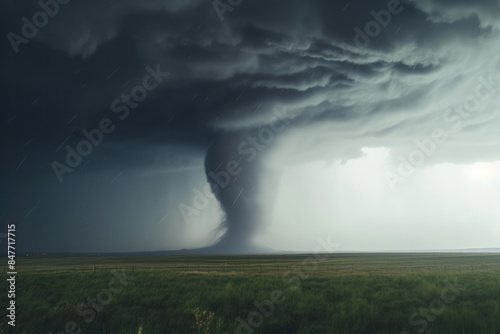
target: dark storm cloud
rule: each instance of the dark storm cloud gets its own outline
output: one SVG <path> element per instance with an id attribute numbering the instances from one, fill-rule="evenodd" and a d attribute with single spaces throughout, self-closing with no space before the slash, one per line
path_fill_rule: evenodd
<path id="1" fill-rule="evenodd" d="M 494 1 L 469 2 L 465 1 L 372 1 L 331 2 L 325 1 L 245 1 L 231 12 L 224 12 L 225 22 L 221 23 L 211 1 L 73 1 L 59 8 L 59 12 L 26 44 L 20 44 L 17 55 L 6 37 L 0 48 L 5 59 L 0 66 L 1 79 L 3 172 L 11 194 L 24 176 L 43 179 L 42 186 L 56 193 L 57 179 L 51 167 L 53 161 L 65 162 L 66 144 L 74 148 L 84 137 L 81 131 L 98 128 L 102 118 L 109 118 L 116 127 L 90 155 L 87 173 L 128 168 L 139 174 L 200 169 L 204 159 L 207 174 L 218 165 L 239 156 L 238 144 L 276 120 L 275 110 L 285 110 L 290 123 L 266 149 L 266 154 L 243 166 L 244 171 L 231 189 L 222 189 L 219 199 L 226 213 L 226 227 L 241 240 L 246 240 L 259 230 L 260 205 L 256 199 L 261 186 L 243 195 L 240 206 L 229 205 L 241 190 L 258 183 L 264 173 L 273 175 L 289 164 L 315 160 L 347 159 L 360 155 L 363 146 L 384 146 L 392 149 L 394 154 L 410 149 L 415 138 L 428 135 L 443 119 L 443 112 L 475 90 L 479 78 L 499 69 L 498 3 Z M 448 152 L 434 159 L 446 161 L 468 161 L 482 157 L 489 160 L 496 155 L 499 142 L 493 131 L 498 128 L 497 100 L 491 99 L 487 110 L 476 117 L 448 143 Z M 171 74 L 122 120 L 111 108 L 112 103 L 142 83 L 148 66 Z M 1 3 L 2 14 L 1 29 L 5 36 L 10 32 L 21 34 L 22 16 L 30 17 L 41 8 L 35 3 L 5 1 Z M 376 21 L 371 11 L 387 10 L 388 5 L 398 9 L 377 33 L 360 40 L 355 28 L 364 29 L 369 22 Z M 68 179 L 84 178 L 84 160 L 74 172 L 64 176 Z M 266 192 L 274 187 L 268 182 Z M 57 185 L 69 190 L 69 185 Z"/>

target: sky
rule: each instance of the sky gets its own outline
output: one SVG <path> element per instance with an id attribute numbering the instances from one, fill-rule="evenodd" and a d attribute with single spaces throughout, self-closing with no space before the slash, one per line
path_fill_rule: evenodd
<path id="1" fill-rule="evenodd" d="M 500 210 L 497 203 L 500 193 L 500 30 L 498 1 L 432 0 L 408 1 L 191 0 L 23 1 L 0 0 L 0 29 L 5 37 L 0 45 L 1 154 L 0 243 L 9 224 L 16 223 L 16 242 L 21 252 L 133 252 L 188 249 L 217 253 L 247 253 L 279 250 L 309 252 L 316 248 L 320 237 L 335 241 L 341 251 L 388 251 L 480 248 L 500 247 Z"/>

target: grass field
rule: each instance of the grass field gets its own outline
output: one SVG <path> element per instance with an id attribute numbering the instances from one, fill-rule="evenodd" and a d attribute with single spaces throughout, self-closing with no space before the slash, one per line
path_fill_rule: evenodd
<path id="1" fill-rule="evenodd" d="M 311 255 L 256 256 L 153 256 L 109 257 L 36 257 L 18 258 L 16 289 L 16 326 L 14 330 L 3 321 L 0 328 L 1 333 L 84 333 L 95 334 L 108 333 L 131 334 L 170 333 L 421 333 L 500 333 L 500 255 L 484 254 L 429 254 L 331 254 L 316 258 Z M 7 305 L 7 296 L 4 292 L 0 298 L 2 305 Z M 2 282 L 3 291 L 8 292 L 7 281 Z"/>

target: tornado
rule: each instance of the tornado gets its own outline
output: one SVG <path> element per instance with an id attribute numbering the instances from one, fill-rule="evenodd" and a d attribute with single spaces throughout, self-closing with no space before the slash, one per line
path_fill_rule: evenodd
<path id="1" fill-rule="evenodd" d="M 207 250 L 214 253 L 260 253 L 270 251 L 256 245 L 255 238 L 263 229 L 271 223 L 272 212 L 279 184 L 280 171 L 270 169 L 265 167 L 264 162 L 271 148 L 272 142 L 269 137 L 259 136 L 259 129 L 234 132 L 224 132 L 217 135 L 208 149 L 206 153 L 204 165 L 207 180 L 224 213 L 220 228 L 225 230 L 225 234 L 212 246 Z M 264 193 L 266 200 L 261 199 Z"/>

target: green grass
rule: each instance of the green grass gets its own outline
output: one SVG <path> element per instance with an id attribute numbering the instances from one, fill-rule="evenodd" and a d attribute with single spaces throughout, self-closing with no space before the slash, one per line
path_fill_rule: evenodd
<path id="1" fill-rule="evenodd" d="M 251 312 L 260 310 L 253 303 L 272 300 L 276 291 L 282 292 L 280 303 L 273 304 L 273 313 L 267 317 L 262 315 L 262 324 L 252 329 L 254 333 L 399 333 L 404 330 L 412 334 L 424 329 L 426 333 L 500 333 L 500 270 L 496 268 L 500 261 L 500 256 L 484 255 L 465 256 L 447 254 L 336 254 L 308 271 L 301 267 L 306 255 L 280 256 L 138 257 L 39 258 L 19 259 L 16 287 L 16 326 L 14 330 L 3 321 L 0 328 L 6 333 L 61 333 L 68 322 L 74 321 L 82 333 L 97 334 L 106 333 L 137 334 L 142 324 L 142 334 L 159 333 L 196 333 L 194 309 L 215 313 L 209 333 L 237 333 L 238 316 L 247 321 Z M 111 294 L 111 300 L 106 305 L 96 302 L 100 311 L 90 308 L 95 316 L 77 314 L 76 307 L 87 303 L 88 298 L 96 298 L 102 290 L 106 290 L 113 279 L 115 288 L 123 290 Z M 133 278 L 120 283 L 112 272 L 113 268 L 126 268 L 126 275 Z M 460 286 L 458 293 L 444 290 L 448 303 L 443 301 L 442 292 L 455 278 Z M 7 296 L 5 292 L 0 297 L 1 305 L 7 305 Z M 436 315 L 429 310 L 430 305 L 434 305 Z M 8 290 L 4 280 L 1 291 Z M 419 312 L 428 312 L 427 318 Z M 93 273 L 92 264 L 98 269 Z M 294 273 L 294 267 L 302 270 Z"/>

